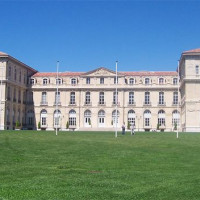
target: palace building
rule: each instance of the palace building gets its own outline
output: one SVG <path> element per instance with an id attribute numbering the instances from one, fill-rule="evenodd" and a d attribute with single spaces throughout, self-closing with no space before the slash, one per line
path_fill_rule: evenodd
<path id="1" fill-rule="evenodd" d="M 116 125 L 119 129 L 124 122 L 127 126 L 133 123 L 137 131 L 153 131 L 157 129 L 164 131 L 172 131 L 176 129 L 180 131 L 192 132 L 196 132 L 200 131 L 200 73 L 199 69 L 200 63 L 200 48 L 194 50 L 186 51 L 181 54 L 178 70 L 170 72 L 169 71 L 149 72 L 145 71 L 137 72 L 132 71 L 128 72 L 124 71 L 118 72 L 116 77 L 116 72 L 104 67 L 98 68 L 92 71 L 84 72 L 79 72 L 41 73 L 6 53 L 0 52 L 0 110 L 0 130 L 16 129 L 16 123 L 20 124 L 20 128 L 31 129 L 55 130 L 57 128 L 60 130 L 66 130 L 66 128 L 80 130 L 112 130 Z"/>

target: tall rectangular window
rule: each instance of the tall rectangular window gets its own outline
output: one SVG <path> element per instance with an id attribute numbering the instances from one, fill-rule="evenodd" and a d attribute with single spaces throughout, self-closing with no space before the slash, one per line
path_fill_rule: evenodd
<path id="1" fill-rule="evenodd" d="M 199 75 L 199 66 L 196 66 L 195 70 L 196 68 L 196 75 Z"/>
<path id="2" fill-rule="evenodd" d="M 178 81 L 178 79 L 177 78 L 173 78 L 173 85 L 177 85 Z"/>
<path id="3" fill-rule="evenodd" d="M 173 104 L 176 105 L 178 104 L 178 92 L 174 92 L 173 95 Z"/>
<path id="4" fill-rule="evenodd" d="M 71 105 L 75 105 L 75 92 L 71 92 L 70 95 L 70 103 Z"/>
<path id="5" fill-rule="evenodd" d="M 100 105 L 104 105 L 105 101 L 104 103 L 104 92 L 100 92 L 99 95 L 99 103 Z"/>
<path id="6" fill-rule="evenodd" d="M 90 77 L 87 77 L 86 80 L 86 84 L 90 84 Z"/>
<path id="7" fill-rule="evenodd" d="M 61 102 L 60 101 L 60 92 L 59 91 L 55 93 L 55 104 L 59 103 L 58 104 Z"/>
<path id="8" fill-rule="evenodd" d="M 88 105 L 90 104 L 90 92 L 86 92 L 85 99 L 85 104 Z"/>
<path id="9" fill-rule="evenodd" d="M 117 91 L 117 95 L 115 91 L 113 94 L 113 104 L 115 104 L 115 106 L 118 102 L 118 93 Z"/>
<path id="10" fill-rule="evenodd" d="M 42 104 L 46 104 L 47 102 L 47 93 L 46 92 L 42 92 Z"/>
<path id="11" fill-rule="evenodd" d="M 159 105 L 163 105 L 164 103 L 164 92 L 159 92 Z"/>
<path id="12" fill-rule="evenodd" d="M 133 105 L 134 103 L 134 92 L 129 92 L 129 105 Z"/>
<path id="13" fill-rule="evenodd" d="M 145 92 L 145 103 L 146 105 L 150 104 L 150 92 Z"/>
<path id="14" fill-rule="evenodd" d="M 100 84 L 104 84 L 104 78 L 101 77 L 100 80 Z"/>

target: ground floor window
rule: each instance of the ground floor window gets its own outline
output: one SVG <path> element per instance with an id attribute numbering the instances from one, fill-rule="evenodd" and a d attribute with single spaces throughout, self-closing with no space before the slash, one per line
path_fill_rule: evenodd
<path id="1" fill-rule="evenodd" d="M 74 110 L 70 110 L 69 115 L 69 126 L 76 126 L 76 111 Z"/>
<path id="2" fill-rule="evenodd" d="M 173 110 L 172 117 L 172 126 L 174 127 L 175 126 L 179 126 L 180 124 L 180 114 L 176 109 L 174 112 Z"/>
<path id="3" fill-rule="evenodd" d="M 148 110 L 147 109 L 144 113 L 144 126 L 150 126 L 151 112 Z"/>
<path id="4" fill-rule="evenodd" d="M 135 112 L 132 110 L 131 109 L 128 113 L 128 122 L 131 126 L 132 123 L 135 127 Z"/>

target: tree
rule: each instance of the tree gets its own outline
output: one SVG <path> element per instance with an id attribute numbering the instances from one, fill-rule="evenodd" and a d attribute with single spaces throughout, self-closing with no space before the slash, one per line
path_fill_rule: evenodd
<path id="1" fill-rule="evenodd" d="M 89 125 L 91 125 L 91 122 L 90 117 L 88 121 Z"/>

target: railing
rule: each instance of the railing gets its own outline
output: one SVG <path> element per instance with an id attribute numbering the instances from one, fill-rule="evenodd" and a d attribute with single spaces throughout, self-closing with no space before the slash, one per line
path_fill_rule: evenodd
<path id="1" fill-rule="evenodd" d="M 90 102 L 84 102 L 84 106 L 92 106 L 92 103 Z"/>
<path id="2" fill-rule="evenodd" d="M 134 102 L 130 102 L 130 101 L 126 104 L 129 106 L 135 106 L 137 104 Z"/>
<path id="3" fill-rule="evenodd" d="M 112 105 L 115 106 L 116 106 L 116 102 L 112 102 Z M 120 106 L 120 102 L 118 102 L 117 105 Z"/>
<path id="4" fill-rule="evenodd" d="M 48 102 L 40 102 L 40 105 L 45 106 L 43 105 L 48 105 Z"/>
<path id="5" fill-rule="evenodd" d="M 54 105 L 59 105 L 60 107 L 61 103 L 62 102 L 54 102 Z"/>
<path id="6" fill-rule="evenodd" d="M 98 105 L 101 106 L 106 106 L 106 102 L 98 102 Z"/>
<path id="7" fill-rule="evenodd" d="M 158 106 L 166 106 L 166 102 L 158 102 Z"/>
<path id="8" fill-rule="evenodd" d="M 151 102 L 145 102 L 144 101 L 143 106 L 151 106 Z"/>
<path id="9" fill-rule="evenodd" d="M 69 102 L 69 106 L 76 106 L 76 102 Z"/>

